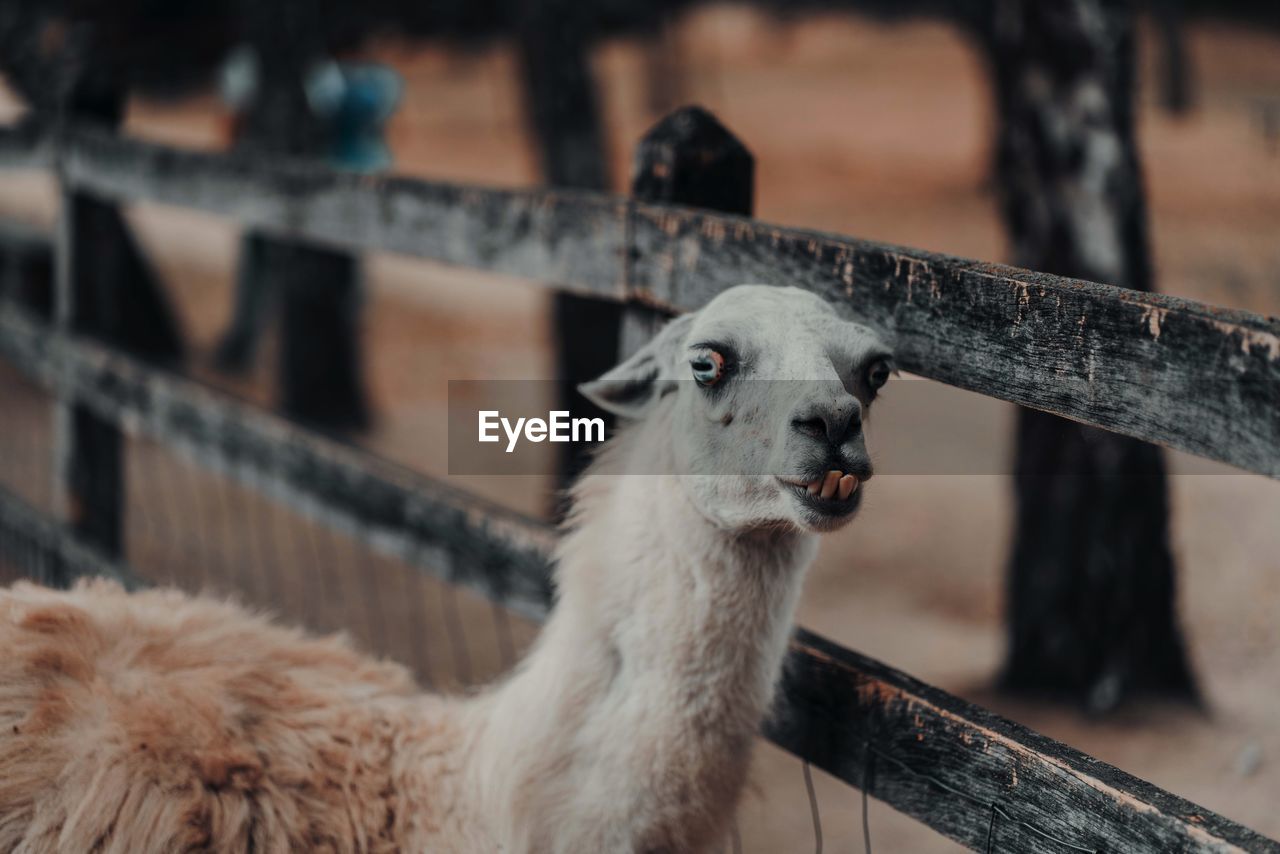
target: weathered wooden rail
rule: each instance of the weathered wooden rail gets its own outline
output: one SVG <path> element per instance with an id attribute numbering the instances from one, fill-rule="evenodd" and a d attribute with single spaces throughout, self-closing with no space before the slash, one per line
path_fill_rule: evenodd
<path id="1" fill-rule="evenodd" d="M 0 558 L 12 559 L 14 555 L 25 555 L 32 567 L 31 577 L 40 583 L 55 584 L 60 580 L 88 575 L 114 579 L 131 590 L 141 585 L 137 576 L 124 565 L 104 555 L 70 535 L 65 526 L 57 520 L 31 507 L 4 487 L 0 487 Z"/>
<path id="2" fill-rule="evenodd" d="M 234 479 L 336 529 L 367 542 L 387 554 L 466 586 L 526 617 L 541 619 L 550 603 L 552 590 L 547 555 L 555 538 L 550 527 L 339 442 L 311 432 L 191 380 L 161 372 L 103 345 L 62 335 L 16 306 L 0 304 L 0 357 L 57 398 L 75 400 L 104 420 L 128 432 L 144 434 L 182 453 L 201 466 Z"/>
<path id="3" fill-rule="evenodd" d="M 364 250 L 386 249 L 674 310 L 696 308 L 720 290 L 745 280 L 796 285 L 817 292 L 893 338 L 901 365 L 916 373 L 1233 464 L 1269 476 L 1280 477 L 1280 321 L 1195 303 L 834 236 L 764 225 L 750 219 L 591 193 L 501 191 L 403 179 L 342 176 L 315 165 L 176 150 L 73 127 L 54 136 L 31 128 L 0 134 L 0 165 L 56 168 L 65 189 L 123 201 L 144 200 L 221 213 L 258 228 Z M 764 731 L 777 744 L 968 846 L 983 849 L 997 832 L 1000 848 L 1097 851 L 1280 851 L 1280 844 L 893 669 L 800 631 L 788 659 L 777 707 Z M 147 436 L 376 548 L 538 619 L 551 604 L 549 553 L 555 538 L 546 526 L 278 418 L 221 393 L 45 323 L 15 305 L 0 304 L 0 356 L 68 405 L 73 402 L 107 425 Z M 0 542 L 21 541 L 57 579 L 85 571 L 132 579 L 126 561 L 78 542 L 68 529 L 0 491 Z"/>
<path id="4" fill-rule="evenodd" d="M 729 286 L 747 281 L 799 286 L 829 297 L 845 312 L 891 336 L 900 365 L 916 374 L 1280 478 L 1280 320 L 1185 300 L 799 229 L 772 226 L 746 218 L 587 192 L 499 190 L 399 178 L 345 175 L 312 164 L 189 151 L 135 141 L 92 130 L 70 130 L 58 148 L 34 132 L 0 135 L 0 164 L 57 163 L 69 187 L 112 199 L 173 204 L 228 216 L 258 228 L 363 250 L 380 249 L 546 282 L 557 287 L 687 311 Z"/>

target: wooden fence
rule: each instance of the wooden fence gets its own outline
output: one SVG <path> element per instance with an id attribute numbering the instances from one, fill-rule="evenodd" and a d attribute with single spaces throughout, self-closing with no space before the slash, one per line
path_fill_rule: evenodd
<path id="1" fill-rule="evenodd" d="M 1265 476 L 1280 477 L 1280 321 L 1183 300 L 798 229 L 771 226 L 752 219 L 595 193 L 500 190 L 397 178 L 343 175 L 314 164 L 180 150 L 71 126 L 0 131 L 0 167 L 53 169 L 64 190 L 112 200 L 158 202 L 222 214 L 261 230 L 359 250 L 390 250 L 672 311 L 694 309 L 728 286 L 748 281 L 795 285 L 814 291 L 893 341 L 900 366 L 914 373 L 1224 462 Z M 987 848 L 997 827 L 1017 825 L 1052 851 L 1276 851 L 1279 844 L 1054 741 L 802 630 L 788 656 L 777 706 L 764 735 L 802 759 L 975 849 Z M 381 550 L 535 618 L 546 614 L 552 590 L 547 556 L 554 536 L 547 526 L 298 426 L 195 382 L 66 331 L 64 305 L 51 325 L 8 301 L 0 304 L 0 356 L 56 397 L 123 431 L 144 435 Z M 47 579 L 62 582 L 84 571 L 134 578 L 124 560 L 81 543 L 66 525 L 0 492 L 0 548 L 20 547 L 38 554 Z M 64 227 L 54 254 L 57 278 L 64 279 L 75 245 Z"/>

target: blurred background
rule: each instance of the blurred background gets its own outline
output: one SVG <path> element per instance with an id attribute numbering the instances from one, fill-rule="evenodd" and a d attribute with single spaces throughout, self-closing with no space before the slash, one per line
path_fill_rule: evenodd
<path id="1" fill-rule="evenodd" d="M 1010 3 L 626 4 L 341 3 L 28 3 L 0 2 L 0 120 L 13 125 L 77 112 L 138 138 L 198 149 L 255 151 L 321 159 L 336 168 L 510 187 L 556 184 L 629 192 L 634 145 L 663 116 L 684 103 L 704 106 L 754 154 L 756 218 L 990 261 L 1019 260 L 1001 203 L 999 59 L 979 21 Z M 1172 606 L 1200 703 L 1158 688 L 1112 697 L 1094 683 L 1051 691 L 1007 690 L 1015 503 L 1016 407 L 906 376 L 891 382 L 869 428 L 871 450 L 910 460 L 935 448 L 985 462 L 958 473 L 891 465 L 870 484 L 859 520 L 825 542 L 799 613 L 804 626 L 1016 720 L 1275 838 L 1280 825 L 1280 483 L 1168 452 Z M 602 326 L 594 353 L 565 355 L 557 329 L 605 321 L 524 281 L 463 271 L 400 256 L 292 248 L 191 210 L 139 203 L 120 210 L 122 227 L 158 290 L 157 343 L 186 373 L 534 516 L 555 515 L 558 461 L 549 455 L 541 475 L 449 478 L 445 440 L 448 380 L 545 380 L 582 370 L 604 371 L 617 333 Z M 1132 110 L 1155 290 L 1223 306 L 1280 315 L 1280 14 L 1274 4 L 1170 2 L 1117 6 L 1134 24 Z M 474 600 L 391 620 L 396 600 L 463 596 L 369 557 L 331 532 L 300 532 L 307 524 L 138 440 L 131 440 L 129 559 L 162 573 L 192 573 L 289 612 L 304 598 L 318 628 L 346 627 L 375 651 L 402 658 L 432 685 L 474 682 L 499 672 L 536 629 L 512 620 L 495 635 L 488 607 Z M 49 401 L 0 363 L 0 480 L 41 507 L 48 504 Z M 762 742 L 740 828 L 747 851 L 793 850 L 812 832 L 796 761 Z M 60 199 L 49 174 L 0 174 L 6 253 L 29 264 L 37 292 Z M 884 851 L 944 851 L 955 845 L 873 802 L 873 841 Z M 849 850 L 861 832 L 857 792 L 817 775 L 827 835 Z M 332 563 L 331 590 L 384 590 L 364 615 L 347 613 L 364 591 L 317 602 L 307 568 Z M 328 302 L 258 283 L 282 266 L 305 270 Z M 254 567 L 274 563 L 300 572 L 272 589 Z M 428 638 L 438 630 L 466 637 L 464 653 Z M 338 334 L 289 332 L 300 316 Z M 320 404 L 305 389 L 332 381 Z"/>

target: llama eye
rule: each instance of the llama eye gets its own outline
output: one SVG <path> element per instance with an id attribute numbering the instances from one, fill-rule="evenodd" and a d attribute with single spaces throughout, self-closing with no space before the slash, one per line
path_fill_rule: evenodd
<path id="1" fill-rule="evenodd" d="M 888 379 L 892 369 L 890 364 L 887 359 L 877 359 L 868 368 L 866 374 L 867 382 L 869 387 L 873 392 L 884 386 Z"/>
<path id="2" fill-rule="evenodd" d="M 724 357 L 720 353 L 713 351 L 709 351 L 705 355 L 701 355 L 691 360 L 691 366 L 693 377 L 701 386 L 708 387 L 715 385 L 723 376 L 725 363 Z"/>

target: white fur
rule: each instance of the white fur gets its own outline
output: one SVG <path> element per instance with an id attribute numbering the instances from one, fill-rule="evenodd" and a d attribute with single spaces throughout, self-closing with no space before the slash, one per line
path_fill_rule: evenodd
<path id="1" fill-rule="evenodd" d="M 477 769 L 481 803 L 502 819 L 497 831 L 503 847 L 515 851 L 703 851 L 722 837 L 745 781 L 753 741 L 772 698 L 805 571 L 817 549 L 815 531 L 833 527 L 804 511 L 774 476 L 802 470 L 810 450 L 793 440 L 792 414 L 812 404 L 856 402 L 856 371 L 887 349 L 868 329 L 840 320 L 826 303 L 802 290 L 743 286 L 727 291 L 699 312 L 672 322 L 651 344 L 585 391 L 603 404 L 642 420 L 618 437 L 574 491 L 574 514 L 558 552 L 560 602 L 527 662 L 507 684 L 477 702 L 471 710 L 482 731 Z M 713 401 L 687 378 L 689 345 L 730 337 L 743 360 L 736 390 Z M 638 395 L 634 383 L 648 375 L 655 389 Z M 602 385 L 626 385 L 622 404 Z M 853 455 L 865 452 L 860 434 L 849 442 Z"/>

